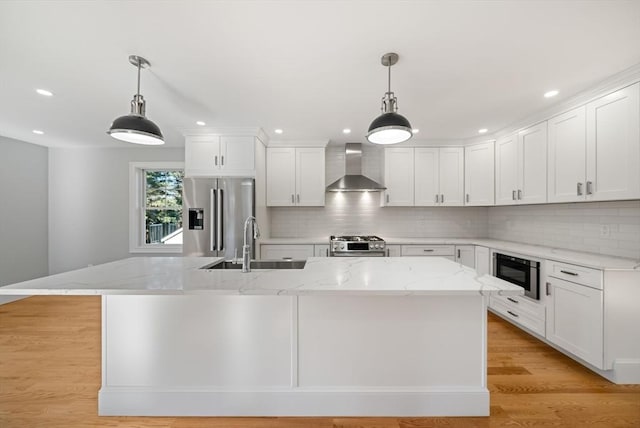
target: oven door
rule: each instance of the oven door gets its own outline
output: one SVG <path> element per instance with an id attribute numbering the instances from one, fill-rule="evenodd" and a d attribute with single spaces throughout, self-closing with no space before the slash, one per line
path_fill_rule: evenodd
<path id="1" fill-rule="evenodd" d="M 380 252 L 376 251 L 344 251 L 342 252 L 330 252 L 330 256 L 335 257 L 385 257 L 386 255 L 384 251 Z"/>
<path id="2" fill-rule="evenodd" d="M 535 262 L 498 253 L 494 253 L 494 276 L 524 288 L 525 292 L 525 296 L 537 300 L 539 299 L 539 262 Z"/>

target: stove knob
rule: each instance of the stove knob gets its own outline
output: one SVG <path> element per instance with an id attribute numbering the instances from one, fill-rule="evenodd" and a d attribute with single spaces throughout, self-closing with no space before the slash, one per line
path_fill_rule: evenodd
<path id="1" fill-rule="evenodd" d="M 374 247 L 374 248 L 378 249 L 376 248 L 379 248 L 379 244 L 375 244 Z"/>
<path id="2" fill-rule="evenodd" d="M 340 249 L 344 249 L 345 247 L 345 245 L 344 244 L 340 244 Z"/>

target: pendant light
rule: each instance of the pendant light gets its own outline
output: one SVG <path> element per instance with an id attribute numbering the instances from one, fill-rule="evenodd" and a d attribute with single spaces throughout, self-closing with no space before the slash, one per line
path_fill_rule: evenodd
<path id="1" fill-rule="evenodd" d="M 391 84 L 391 66 L 397 63 L 399 56 L 395 53 L 387 53 L 382 56 L 381 61 L 382 65 L 388 67 L 388 90 L 382 99 L 382 104 L 381 108 L 382 114 L 373 121 L 369 127 L 367 135 L 368 141 L 375 144 L 394 144 L 403 142 L 411 138 L 413 134 L 412 128 L 408 120 L 403 116 L 397 113 L 397 100 L 390 88 Z"/>
<path id="2" fill-rule="evenodd" d="M 150 63 L 144 58 L 136 55 L 131 55 L 128 60 L 132 65 L 136 66 L 138 70 L 137 91 L 131 102 L 131 114 L 116 118 L 107 133 L 116 139 L 135 144 L 152 145 L 160 145 L 164 144 L 164 138 L 158 126 L 150 120 L 145 117 L 145 101 L 142 95 L 140 95 L 140 72 L 141 68 L 149 67 Z"/>

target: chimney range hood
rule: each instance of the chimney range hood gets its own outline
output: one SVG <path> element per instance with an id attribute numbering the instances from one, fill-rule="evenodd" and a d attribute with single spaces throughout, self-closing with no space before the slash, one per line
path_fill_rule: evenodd
<path id="1" fill-rule="evenodd" d="M 387 188 L 362 174 L 362 147 L 361 143 L 347 143 L 345 146 L 345 176 L 339 179 L 328 186 L 326 190 L 330 192 L 353 192 L 376 191 L 382 191 Z"/>

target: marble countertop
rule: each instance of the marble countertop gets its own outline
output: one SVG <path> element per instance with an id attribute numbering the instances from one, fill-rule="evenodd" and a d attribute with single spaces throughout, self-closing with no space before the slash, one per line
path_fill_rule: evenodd
<path id="1" fill-rule="evenodd" d="M 523 295 L 523 289 L 494 277 L 485 275 L 479 278 L 474 270 L 444 258 L 405 257 L 391 258 L 309 258 L 303 270 L 254 270 L 249 273 L 243 273 L 238 270 L 207 270 L 199 269 L 222 259 L 202 257 L 140 257 L 131 258 L 0 287 L 0 295 L 174 295 L 191 294 L 256 295 L 497 295 Z"/>
<path id="2" fill-rule="evenodd" d="M 604 270 L 640 270 L 640 260 L 623 258 L 576 251 L 559 248 L 526 244 L 515 242 L 481 238 L 421 238 L 399 237 L 382 237 L 388 245 L 477 245 L 513 253 L 584 266 Z M 329 238 L 273 238 L 262 240 L 261 244 L 328 244 Z"/>

